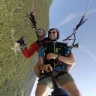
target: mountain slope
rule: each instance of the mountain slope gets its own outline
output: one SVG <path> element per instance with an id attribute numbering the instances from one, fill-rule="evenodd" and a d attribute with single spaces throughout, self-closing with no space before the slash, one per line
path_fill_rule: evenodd
<path id="1" fill-rule="evenodd" d="M 37 28 L 43 28 L 47 31 L 49 27 L 49 9 L 52 2 L 52 0 L 1 0 L 0 3 L 0 96 L 29 96 L 31 92 L 31 90 L 35 80 L 35 76 L 33 72 L 33 67 L 35 63 L 36 65 L 36 60 L 37 54 L 34 54 L 30 59 L 26 59 L 22 54 L 20 50 L 17 47 L 17 50 L 14 50 L 15 46 L 15 41 L 19 39 L 23 35 L 25 39 L 28 47 L 29 47 L 29 45 L 37 39 L 33 29 L 32 28 L 30 20 L 26 16 L 26 14 L 31 13 L 29 12 L 34 11 L 36 16 L 37 24 Z"/>

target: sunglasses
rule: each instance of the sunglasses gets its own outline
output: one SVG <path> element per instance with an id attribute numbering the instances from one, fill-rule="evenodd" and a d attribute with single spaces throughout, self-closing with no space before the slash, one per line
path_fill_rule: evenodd
<path id="1" fill-rule="evenodd" d="M 54 31 L 53 32 L 49 32 L 49 34 L 53 33 L 53 34 L 57 33 Z"/>

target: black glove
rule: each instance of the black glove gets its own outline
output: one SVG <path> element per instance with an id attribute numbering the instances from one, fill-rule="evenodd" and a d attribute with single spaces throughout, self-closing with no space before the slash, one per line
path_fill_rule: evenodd
<path id="1" fill-rule="evenodd" d="M 27 47 L 24 40 L 24 39 L 23 35 L 19 40 L 15 41 L 20 44 L 20 46 L 21 50 L 25 50 Z"/>
<path id="2" fill-rule="evenodd" d="M 24 37 L 22 36 L 19 40 L 15 41 L 21 45 L 21 46 L 26 45 L 24 41 Z"/>

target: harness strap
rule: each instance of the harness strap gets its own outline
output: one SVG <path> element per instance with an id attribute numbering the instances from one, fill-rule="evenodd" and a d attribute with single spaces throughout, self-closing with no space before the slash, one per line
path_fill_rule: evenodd
<path id="1" fill-rule="evenodd" d="M 62 71 L 56 75 L 55 78 L 59 78 L 58 77 L 67 73 L 69 72 L 66 71 Z M 42 79 L 50 77 L 50 74 L 48 73 L 42 73 L 46 76 L 40 78 L 38 81 L 42 80 Z"/>
<path id="2" fill-rule="evenodd" d="M 49 73 L 45 72 L 41 74 L 46 76 L 39 78 L 39 80 L 37 81 L 39 81 L 45 78 L 50 77 Z"/>

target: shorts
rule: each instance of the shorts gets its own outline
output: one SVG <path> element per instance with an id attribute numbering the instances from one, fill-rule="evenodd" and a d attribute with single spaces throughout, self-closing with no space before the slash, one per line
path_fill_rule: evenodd
<path id="1" fill-rule="evenodd" d="M 73 81 L 74 81 L 73 77 L 68 73 L 65 73 L 65 74 L 58 76 L 56 79 L 59 85 L 62 86 L 68 82 Z M 38 80 L 38 85 L 44 85 L 49 87 L 50 88 L 54 87 L 53 86 L 52 82 L 51 77 L 48 77 L 44 78 L 39 81 Z M 55 77 L 58 73 L 59 72 L 57 72 L 52 73 L 54 74 Z M 40 77 L 45 77 L 43 76 L 42 76 Z"/>

